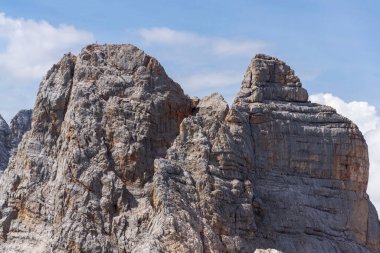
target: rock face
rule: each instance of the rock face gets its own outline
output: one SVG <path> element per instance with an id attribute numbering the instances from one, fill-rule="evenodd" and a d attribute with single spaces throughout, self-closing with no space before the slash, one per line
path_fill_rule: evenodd
<path id="1" fill-rule="evenodd" d="M 25 132 L 31 129 L 31 116 L 32 110 L 22 110 L 17 113 L 15 117 L 11 120 L 10 127 L 6 122 L 0 115 L 0 172 L 4 170 L 7 167 L 9 159 L 15 152 Z"/>
<path id="2" fill-rule="evenodd" d="M 367 147 L 362 135 L 356 126 L 349 120 L 337 114 L 332 108 L 307 102 L 307 93 L 298 86 L 294 87 L 292 82 L 275 81 L 275 86 L 280 87 L 279 91 L 272 91 L 276 94 L 282 94 L 259 103 L 255 102 L 255 88 L 257 80 L 264 80 L 261 86 L 273 86 L 273 80 L 282 75 L 286 77 L 293 76 L 293 72 L 284 67 L 284 63 L 276 59 L 258 55 L 252 62 L 245 76 L 241 90 L 236 99 L 233 108 L 242 114 L 250 129 L 252 149 L 254 153 L 254 168 L 255 172 L 254 187 L 255 196 L 254 200 L 259 207 L 258 230 L 263 236 L 266 245 L 272 245 L 287 252 L 379 252 L 379 223 L 377 214 L 366 193 L 368 178 L 368 156 Z M 262 66 L 271 74 L 257 72 L 257 65 Z M 250 93 L 245 91 L 250 88 L 254 91 Z M 280 93 L 290 89 L 292 92 Z"/>
<path id="3" fill-rule="evenodd" d="M 0 252 L 7 252 L 280 252 L 380 252 L 380 226 L 376 211 L 368 199 L 366 192 L 368 176 L 368 155 L 366 143 L 357 127 L 347 119 L 337 114 L 332 108 L 308 102 L 308 95 L 292 69 L 279 59 L 259 54 L 252 61 L 243 80 L 241 91 L 230 109 L 220 94 L 213 94 L 200 100 L 186 96 L 178 85 L 169 78 L 157 60 L 131 45 L 89 45 L 77 56 L 67 55 L 48 72 L 41 85 L 33 113 L 32 129 L 26 133 L 0 182 Z"/>
<path id="4" fill-rule="evenodd" d="M 4 170 L 7 166 L 9 158 L 9 152 L 10 150 L 9 141 L 11 133 L 10 129 L 6 121 L 0 116 L 0 170 Z"/>
<path id="5" fill-rule="evenodd" d="M 12 149 L 11 151 L 12 155 L 16 150 L 18 145 L 21 141 L 24 134 L 31 129 L 31 124 L 32 110 L 20 110 L 16 115 L 11 121 L 10 124 L 11 135 L 10 140 Z"/>

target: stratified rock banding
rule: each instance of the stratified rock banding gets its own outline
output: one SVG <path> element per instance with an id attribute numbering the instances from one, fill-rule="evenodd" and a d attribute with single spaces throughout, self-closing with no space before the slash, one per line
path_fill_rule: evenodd
<path id="1" fill-rule="evenodd" d="M 231 109 L 220 94 L 213 94 L 200 100 L 190 98 L 184 94 L 180 86 L 169 78 L 157 60 L 131 45 L 89 45 L 77 56 L 67 55 L 49 71 L 41 84 L 32 118 L 32 128 L 24 136 L 0 181 L 0 252 L 9 252 L 256 252 L 277 252 L 268 248 L 288 252 L 380 252 L 380 228 L 377 214 L 366 193 L 368 177 L 368 151 L 362 134 L 352 122 L 336 113 L 332 108 L 308 102 L 308 94 L 291 68 L 278 59 L 258 54 L 252 61 L 245 75 L 240 91 Z M 0 138 L 10 133 L 0 130 Z"/>

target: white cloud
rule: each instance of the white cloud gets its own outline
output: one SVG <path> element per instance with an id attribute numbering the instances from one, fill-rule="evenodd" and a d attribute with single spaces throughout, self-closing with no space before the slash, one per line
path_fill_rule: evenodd
<path id="1" fill-rule="evenodd" d="M 252 39 L 231 38 L 201 35 L 195 32 L 174 30 L 166 27 L 155 27 L 137 30 L 134 34 L 135 39 L 135 43 L 157 57 L 165 67 L 169 75 L 175 80 L 180 83 L 185 91 L 193 96 L 203 96 L 211 90 L 221 92 L 227 99 L 238 92 L 245 70 L 249 63 L 251 58 L 258 53 L 264 53 L 268 51 L 271 45 L 265 42 Z"/>
<path id="2" fill-rule="evenodd" d="M 4 92 L 0 92 L 0 114 L 9 122 L 12 117 L 21 109 L 32 108 L 37 92 L 39 82 L 53 64 L 57 62 L 67 52 L 72 52 L 77 53 L 81 47 L 94 41 L 94 36 L 90 33 L 85 31 L 79 30 L 72 26 L 62 24 L 57 26 L 52 25 L 45 21 L 38 21 L 29 19 L 17 18 L 11 18 L 0 12 L 0 84 Z"/>
<path id="3" fill-rule="evenodd" d="M 380 122 L 380 118 L 377 115 L 375 106 L 370 105 L 366 102 L 360 101 L 361 102 L 355 101 L 349 102 L 347 103 L 341 99 L 328 93 L 326 94 L 321 94 L 311 95 L 309 99 L 313 102 L 331 106 L 336 109 L 338 113 L 350 119 L 358 125 L 360 129 L 364 134 L 371 130 L 375 130 Z"/>
<path id="4" fill-rule="evenodd" d="M 48 69 L 65 53 L 76 49 L 90 42 L 94 41 L 92 34 L 88 32 L 79 30 L 72 26 L 64 25 L 54 26 L 45 21 L 26 20 L 21 18 L 13 18 L 7 17 L 4 13 L 0 13 L 0 41 L 3 46 L 0 52 L 0 66 L 2 73 L 6 74 L 17 80 L 41 79 Z"/>
<path id="5" fill-rule="evenodd" d="M 374 106 L 370 105 L 366 102 L 360 102 L 354 101 L 348 103 L 337 97 L 330 94 L 318 94 L 310 96 L 310 101 L 331 106 L 335 108 L 337 112 L 350 119 L 357 124 L 363 133 L 367 143 L 369 151 L 370 168 L 369 173 L 369 182 L 367 191 L 378 212 L 380 212 L 380 190 L 379 186 L 380 178 L 380 157 L 378 153 L 380 149 L 380 116 L 378 115 Z"/>
<path id="6" fill-rule="evenodd" d="M 256 53 L 264 50 L 268 48 L 268 44 L 260 41 L 236 39 L 229 39 L 218 37 L 201 36 L 195 33 L 184 31 L 178 31 L 165 27 L 156 27 L 152 28 L 139 30 L 138 33 L 142 38 L 144 43 L 149 44 L 158 44 L 177 47 L 184 47 L 183 50 L 189 50 L 189 48 L 198 48 L 207 49 L 209 53 L 219 56 L 244 56 L 249 55 L 251 56 Z"/>
<path id="7" fill-rule="evenodd" d="M 370 131 L 364 135 L 367 142 L 369 149 L 370 166 L 368 190 L 367 191 L 370 197 L 372 202 L 373 202 L 377 209 L 380 215 L 380 190 L 379 186 L 380 178 L 380 158 L 379 154 L 380 146 L 380 125 L 374 130 Z"/>

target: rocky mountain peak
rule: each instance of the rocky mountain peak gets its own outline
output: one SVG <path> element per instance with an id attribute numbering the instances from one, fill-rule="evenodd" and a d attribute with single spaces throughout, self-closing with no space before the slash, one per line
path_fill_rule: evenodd
<path id="1" fill-rule="evenodd" d="M 22 110 L 11 120 L 10 127 L 8 124 L 0 115 L 0 172 L 2 172 L 7 166 L 10 158 L 15 152 L 19 143 L 21 140 L 24 133 L 28 131 L 31 127 L 31 118 L 32 110 Z"/>
<path id="2" fill-rule="evenodd" d="M 261 102 L 269 100 L 287 101 L 296 102 L 308 102 L 308 93 L 302 86 L 300 79 L 295 74 L 293 70 L 284 62 L 274 57 L 262 54 L 257 54 L 252 60 L 244 76 L 240 92 L 237 97 L 237 101 L 245 101 L 246 103 Z"/>
<path id="3" fill-rule="evenodd" d="M 201 99 L 187 97 L 177 83 L 170 79 L 158 61 L 133 45 L 89 45 L 77 56 L 65 55 L 60 62 L 54 65 L 42 81 L 33 112 L 33 126 L 24 136 L 0 181 L 0 252 L 71 252 L 91 252 L 113 253 L 140 252 L 321 252 L 380 253 L 380 225 L 376 211 L 365 192 L 368 178 L 368 151 L 362 134 L 352 122 L 336 113 L 332 108 L 308 102 L 306 92 L 290 67 L 276 58 L 258 54 L 249 66 L 237 98 L 231 109 L 221 95 L 216 93 Z"/>

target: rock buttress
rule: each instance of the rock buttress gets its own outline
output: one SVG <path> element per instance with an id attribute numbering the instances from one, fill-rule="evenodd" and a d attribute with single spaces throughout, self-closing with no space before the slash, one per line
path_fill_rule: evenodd
<path id="1" fill-rule="evenodd" d="M 366 142 L 358 128 L 349 120 L 337 114 L 335 110 L 329 107 L 307 102 L 307 93 L 292 70 L 284 62 L 272 57 L 258 55 L 252 61 L 245 76 L 241 90 L 232 108 L 242 113 L 245 120 L 249 122 L 254 163 L 251 165 L 255 175 L 254 184 L 254 201 L 260 210 L 256 223 L 260 236 L 270 246 L 288 252 L 379 252 L 379 222 L 375 210 L 366 193 L 368 178 L 368 154 Z"/>
<path id="2" fill-rule="evenodd" d="M 308 102 L 308 95 L 294 71 L 282 61 L 270 56 L 258 55 L 252 61 L 244 78 L 241 90 L 231 109 L 220 95 L 213 94 L 200 100 L 187 98 L 179 86 L 170 79 L 157 61 L 132 45 L 91 45 L 82 50 L 78 57 L 67 55 L 49 71 L 41 85 L 33 115 L 32 129 L 26 135 L 0 182 L 1 238 L 0 250 L 8 252 L 54 252 L 275 252 L 380 252 L 379 245 L 380 232 L 377 214 L 365 193 L 368 177 L 368 152 L 362 134 L 352 122 L 336 113 L 332 108 Z"/>

